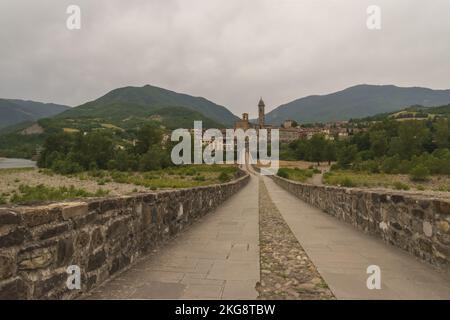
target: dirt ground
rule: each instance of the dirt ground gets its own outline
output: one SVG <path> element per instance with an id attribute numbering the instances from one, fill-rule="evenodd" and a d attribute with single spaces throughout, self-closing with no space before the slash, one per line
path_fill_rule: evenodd
<path id="1" fill-rule="evenodd" d="M 111 196 L 120 195 L 124 195 L 136 192 L 140 192 L 149 191 L 146 188 L 130 184 L 126 184 L 110 182 L 100 186 L 94 178 L 87 180 L 81 180 L 77 178 L 64 176 L 55 174 L 51 175 L 41 173 L 36 169 L 30 169 L 26 170 L 22 169 L 16 170 L 0 170 L 0 194 L 8 194 L 15 190 L 17 190 L 21 184 L 32 186 L 36 186 L 42 184 L 49 187 L 70 187 L 71 185 L 85 190 L 91 193 L 95 193 L 98 189 L 109 190 Z"/>

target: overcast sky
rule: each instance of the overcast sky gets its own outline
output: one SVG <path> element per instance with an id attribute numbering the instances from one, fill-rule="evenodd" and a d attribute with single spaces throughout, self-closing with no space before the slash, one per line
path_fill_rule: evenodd
<path id="1" fill-rule="evenodd" d="M 67 104 L 74 106 L 96 98 L 115 88 L 130 85 L 139 86 L 150 84 L 197 96 L 202 96 L 227 107 L 237 115 L 247 111 L 254 117 L 259 96 L 263 96 L 268 110 L 302 96 L 328 93 L 361 83 L 378 84 L 395 84 L 401 86 L 422 86 L 440 89 L 450 89 L 450 1 L 446 0 L 226 0 L 67 0 L 0 0 L 0 97 L 29 99 Z M 370 30 L 366 27 L 367 7 L 373 4 L 380 5 L 382 12 L 382 30 Z M 67 30 L 66 25 L 66 9 L 71 3 L 81 7 L 81 30 Z"/>

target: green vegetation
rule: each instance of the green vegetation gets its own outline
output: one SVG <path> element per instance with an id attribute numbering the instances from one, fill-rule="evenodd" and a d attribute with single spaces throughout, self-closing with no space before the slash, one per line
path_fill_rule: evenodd
<path id="1" fill-rule="evenodd" d="M 237 117 L 225 108 L 201 97 L 194 97 L 186 94 L 182 94 L 154 86 L 147 85 L 142 87 L 125 87 L 116 89 L 93 101 L 67 111 L 57 116 L 58 119 L 89 118 L 114 119 L 121 119 L 126 122 L 135 117 L 149 117 L 154 112 L 158 114 L 168 108 L 173 107 L 184 108 L 179 110 L 193 111 L 197 119 L 195 120 L 202 120 L 207 118 L 216 123 L 221 123 L 222 125 L 233 125 Z M 175 112 L 169 111 L 168 116 L 177 116 Z M 204 118 L 198 118 L 199 113 Z M 176 125 L 176 128 L 185 127 Z M 193 121 L 188 126 L 192 127 Z"/>
<path id="2" fill-rule="evenodd" d="M 292 119 L 302 123 L 324 122 L 349 119 L 354 118 L 360 118 L 384 112 L 392 112 L 406 106 L 422 102 L 429 106 L 435 106 L 446 104 L 450 101 L 450 90 L 432 90 L 425 88 L 412 87 L 407 88 L 390 85 L 357 85 L 338 92 L 324 95 L 304 97 L 285 104 L 273 110 L 266 115 L 266 122 L 275 124 L 284 119 Z"/>
<path id="3" fill-rule="evenodd" d="M 438 117 L 444 117 L 450 115 L 450 104 L 441 106 L 433 107 L 425 107 L 420 105 L 416 105 L 397 111 L 386 113 L 376 114 L 378 115 L 363 118 L 361 119 L 354 119 L 351 121 L 356 123 L 361 122 L 382 121 L 388 119 L 388 118 L 400 120 L 405 119 L 419 119 L 417 120 L 432 119 Z"/>
<path id="4" fill-rule="evenodd" d="M 407 190 L 414 189 L 422 191 L 425 190 L 441 191 L 446 192 L 450 191 L 449 178 L 441 177 L 437 177 L 427 180 L 412 180 L 405 175 L 378 173 L 370 173 L 358 171 L 342 170 L 333 170 L 335 171 L 328 172 L 324 174 L 323 181 L 325 184 L 349 187 L 385 188 L 399 190 Z"/>
<path id="5" fill-rule="evenodd" d="M 190 96 L 151 86 L 145 86 L 140 88 L 134 87 L 119 88 L 96 100 L 68 110 L 50 118 L 39 119 L 36 124 L 43 130 L 34 134 L 23 135 L 22 131 L 32 125 L 35 119 L 6 128 L 0 130 L 0 156 L 6 157 L 29 158 L 37 157 L 39 149 L 49 137 L 62 132 L 83 134 L 100 131 L 111 136 L 116 144 L 124 144 L 133 142 L 136 129 L 148 125 L 152 125 L 164 130 L 170 130 L 178 128 L 193 128 L 194 121 L 202 121 L 204 128 L 222 128 L 226 125 L 232 125 L 237 118 L 224 107 L 215 104 L 203 98 Z"/>
<path id="6" fill-rule="evenodd" d="M 218 178 L 220 182 L 227 182 L 231 180 L 232 178 L 233 177 L 229 174 L 225 172 L 221 172 Z"/>
<path id="7" fill-rule="evenodd" d="M 191 165 L 187 166 L 179 166 L 145 172 L 126 172 L 114 171 L 98 170 L 81 173 L 74 175 L 82 180 L 95 178 L 100 185 L 110 182 L 132 184 L 149 188 L 155 190 L 161 188 L 184 188 L 214 184 L 227 182 L 238 176 L 239 172 L 237 167 L 224 165 Z"/>
<path id="8" fill-rule="evenodd" d="M 300 140 L 293 142 L 288 146 L 290 154 L 295 160 L 324 161 L 337 160 L 336 164 L 332 166 L 333 170 L 342 169 L 365 173 L 403 174 L 410 175 L 412 181 L 425 181 L 432 175 L 450 175 L 450 118 L 434 118 L 420 121 L 414 120 L 398 121 L 391 119 L 386 119 L 381 122 L 370 124 L 364 131 L 353 134 L 346 140 L 326 140 L 323 136 L 317 135 L 309 140 Z M 343 184 L 342 180 L 337 184 Z"/>
<path id="9" fill-rule="evenodd" d="M 288 149 L 282 147 L 280 154 L 280 158 L 283 160 L 302 160 L 319 163 L 325 161 L 330 162 L 336 160 L 336 145 L 333 141 L 325 139 L 325 136 L 321 134 L 318 134 L 313 136 L 310 140 L 299 140 L 292 142 L 288 145 Z"/>
<path id="10" fill-rule="evenodd" d="M 0 128 L 4 128 L 24 122 L 33 121 L 45 117 L 51 116 L 59 113 L 70 108 L 67 106 L 59 105 L 48 103 L 42 103 L 38 102 L 21 100 L 13 99 L 0 99 Z"/>
<path id="11" fill-rule="evenodd" d="M 36 135 L 24 136 L 16 132 L 0 134 L 0 157 L 19 158 L 23 158 L 30 159 L 34 157 L 36 153 L 38 146 L 42 144 L 45 138 L 41 135 Z"/>
<path id="12" fill-rule="evenodd" d="M 424 165 L 423 164 L 419 164 L 413 168 L 410 172 L 411 180 L 416 181 L 426 181 L 430 174 L 430 172 L 428 168 Z"/>
<path id="13" fill-rule="evenodd" d="M 95 197 L 102 197 L 108 195 L 109 192 L 101 189 L 98 189 L 96 193 L 90 193 L 82 189 L 78 189 L 73 186 L 69 187 L 70 188 L 64 187 L 55 188 L 42 185 L 34 186 L 20 185 L 18 192 L 14 192 L 10 199 L 10 203 L 20 204 L 24 204 L 40 202 L 51 201 L 58 201 L 62 200 L 78 198 Z M 6 199 L 4 199 L 4 203 L 6 203 Z"/>
<path id="14" fill-rule="evenodd" d="M 306 170 L 301 169 L 297 168 L 293 169 L 289 168 L 280 168 L 277 173 L 277 175 L 283 178 L 289 179 L 291 180 L 303 182 L 312 177 L 314 173 L 313 170 L 308 169 Z"/>
<path id="15" fill-rule="evenodd" d="M 394 189 L 399 190 L 408 190 L 411 188 L 408 185 L 399 181 L 397 181 L 393 183 L 393 185 Z"/>
<path id="16" fill-rule="evenodd" d="M 3 168 L 5 169 L 0 169 L 0 175 L 6 174 L 10 174 L 22 172 L 31 171 L 35 170 L 35 168 Z"/>
<path id="17" fill-rule="evenodd" d="M 45 142 L 38 164 L 42 168 L 49 168 L 58 173 L 63 174 L 70 174 L 77 173 L 88 170 L 106 169 L 124 171 L 143 171 L 154 170 L 168 167 L 171 165 L 170 158 L 170 144 L 163 139 L 163 132 L 160 128 L 150 125 L 146 125 L 134 133 L 134 144 L 126 143 L 118 144 L 113 135 L 105 132 L 93 131 L 86 134 L 78 133 L 61 133 L 49 136 Z"/>

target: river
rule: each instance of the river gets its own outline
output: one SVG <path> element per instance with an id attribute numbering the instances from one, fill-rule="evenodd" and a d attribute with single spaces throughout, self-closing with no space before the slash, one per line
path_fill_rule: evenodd
<path id="1" fill-rule="evenodd" d="M 20 168 L 23 168 L 36 167 L 36 163 L 37 162 L 26 159 L 6 158 L 0 158 L 0 169 Z"/>

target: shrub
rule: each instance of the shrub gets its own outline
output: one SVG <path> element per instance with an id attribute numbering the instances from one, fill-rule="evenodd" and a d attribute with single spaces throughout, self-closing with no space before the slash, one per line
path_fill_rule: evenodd
<path id="1" fill-rule="evenodd" d="M 101 188 L 97 190 L 93 196 L 98 197 L 103 197 L 109 195 L 109 191 L 107 190 L 101 189 Z"/>
<path id="2" fill-rule="evenodd" d="M 398 181 L 395 181 L 393 185 L 396 190 L 408 190 L 411 188 L 408 185 Z"/>
<path id="3" fill-rule="evenodd" d="M 281 168 L 279 169 L 278 170 L 277 175 L 280 177 L 287 179 L 289 178 L 289 175 L 286 169 L 285 168 Z"/>
<path id="4" fill-rule="evenodd" d="M 230 181 L 231 180 L 231 176 L 225 172 L 222 172 L 219 176 L 219 178 L 218 176 L 219 181 L 224 182 Z"/>
<path id="5" fill-rule="evenodd" d="M 421 164 L 419 164 L 410 171 L 410 176 L 411 180 L 416 181 L 423 181 L 427 180 L 429 175 L 430 175 L 430 172 L 428 168 Z"/>
<path id="6" fill-rule="evenodd" d="M 20 203 L 18 204 L 46 201 L 56 201 L 68 199 L 90 197 L 99 197 L 107 195 L 110 192 L 99 188 L 95 194 L 88 192 L 83 189 L 78 189 L 73 186 L 67 187 L 58 187 L 60 188 L 49 187 L 42 185 L 35 186 L 19 185 L 19 193 L 14 193 L 11 199 L 11 203 Z"/>
<path id="7" fill-rule="evenodd" d="M 73 162 L 69 160 L 56 160 L 52 165 L 51 169 L 57 173 L 62 174 L 73 174 L 78 173 L 83 171 L 83 168 L 77 163 Z"/>
<path id="8" fill-rule="evenodd" d="M 196 175 L 196 171 L 194 169 L 190 168 L 185 171 L 185 175 L 189 176 L 193 176 Z"/>
<path id="9" fill-rule="evenodd" d="M 397 155 L 392 156 L 394 157 L 387 157 L 382 160 L 381 167 L 381 171 L 385 173 L 395 173 L 398 171 L 398 167 L 400 162 L 401 161 L 399 156 Z"/>
<path id="10" fill-rule="evenodd" d="M 335 171 L 341 169 L 341 167 L 337 164 L 333 164 L 332 166 L 331 164 L 330 171 Z"/>
<path id="11" fill-rule="evenodd" d="M 340 185 L 344 187 L 355 187 L 356 185 L 349 177 L 345 177 L 340 181 Z"/>
<path id="12" fill-rule="evenodd" d="M 319 174 L 323 172 L 322 171 L 316 168 L 315 168 L 311 171 L 315 174 Z"/>
<path id="13" fill-rule="evenodd" d="M 378 162 L 374 160 L 367 160 L 357 164 L 356 169 L 367 172 L 372 173 L 379 173 L 380 171 Z"/>
<path id="14" fill-rule="evenodd" d="M 196 181 L 206 181 L 206 178 L 204 176 L 200 175 L 198 176 L 197 176 L 193 179 Z"/>

